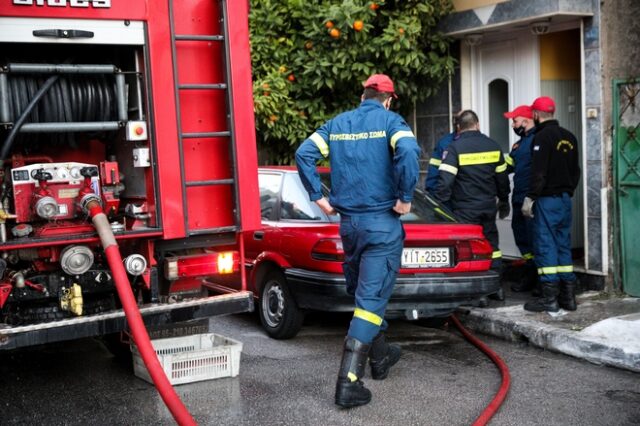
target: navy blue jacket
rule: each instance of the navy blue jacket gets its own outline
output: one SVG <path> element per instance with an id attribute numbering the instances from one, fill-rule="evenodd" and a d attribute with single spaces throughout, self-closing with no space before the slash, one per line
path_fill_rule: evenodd
<path id="1" fill-rule="evenodd" d="M 454 131 L 445 135 L 437 141 L 430 159 L 425 184 L 425 189 L 433 194 L 436 188 L 439 172 L 439 167 L 442 161 L 442 154 L 447 149 L 451 142 L 459 137 Z"/>
<path id="2" fill-rule="evenodd" d="M 516 143 L 512 147 L 510 154 L 504 157 L 508 166 L 507 173 L 514 173 L 513 182 L 514 186 L 512 196 L 512 203 L 517 204 L 522 204 L 529 190 L 531 175 L 532 144 L 535 134 L 535 127 L 533 127 Z"/>
<path id="3" fill-rule="evenodd" d="M 478 131 L 466 131 L 461 133 L 459 139 L 453 141 L 443 155 L 443 159 L 439 169 L 439 178 L 435 194 L 436 198 L 445 203 L 450 202 L 452 209 L 491 213 L 495 215 L 496 207 L 496 197 L 502 201 L 507 201 L 510 190 L 507 168 L 502 152 L 498 143 Z"/>
<path id="4" fill-rule="evenodd" d="M 323 158 L 329 158 L 331 170 L 331 190 L 328 202 L 340 213 L 347 215 L 387 211 L 392 209 L 398 199 L 407 202 L 412 201 L 413 193 L 419 177 L 419 168 L 418 159 L 420 152 L 415 136 L 402 117 L 393 112 L 387 111 L 379 101 L 371 99 L 362 102 L 358 108 L 341 114 L 326 122 L 301 144 L 296 153 L 296 163 L 302 182 L 312 201 L 322 198 L 321 183 L 316 167 L 317 162 Z"/>

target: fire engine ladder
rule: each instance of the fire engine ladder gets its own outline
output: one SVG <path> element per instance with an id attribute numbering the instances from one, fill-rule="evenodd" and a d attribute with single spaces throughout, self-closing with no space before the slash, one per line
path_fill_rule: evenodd
<path id="1" fill-rule="evenodd" d="M 232 94 L 230 85 L 228 84 L 230 73 L 229 56 L 230 58 L 229 45 L 224 41 L 228 40 L 228 28 L 226 0 L 221 1 L 221 27 L 224 34 L 214 35 L 175 34 L 174 1 L 169 0 L 170 31 L 174 72 L 174 86 L 176 97 L 178 135 L 184 214 L 185 228 L 188 236 L 226 232 L 232 232 L 240 229 L 239 201 L 237 188 L 233 188 L 234 200 L 234 215 L 235 225 L 231 226 L 206 229 L 201 228 L 195 229 L 189 227 L 189 215 L 187 189 L 193 187 L 224 185 L 236 186 L 237 180 L 237 167 L 233 167 L 233 178 L 210 180 L 197 180 L 187 181 L 185 176 L 184 145 L 184 139 L 198 139 L 228 137 L 231 163 L 237 165 L 236 158 L 237 154 L 236 150 L 234 126 L 232 111 Z M 218 42 L 224 44 L 225 82 L 219 83 L 180 84 L 178 70 L 178 44 L 183 41 L 192 42 Z M 180 93 L 187 90 L 226 90 L 227 131 L 196 132 L 183 133 L 182 129 L 180 105 Z"/>

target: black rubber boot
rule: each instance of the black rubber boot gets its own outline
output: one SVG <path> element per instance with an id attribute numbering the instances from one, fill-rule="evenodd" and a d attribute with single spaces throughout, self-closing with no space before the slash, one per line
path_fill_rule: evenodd
<path id="1" fill-rule="evenodd" d="M 537 270 L 534 266 L 527 264 L 522 268 L 522 272 L 517 282 L 513 283 L 511 286 L 511 290 L 514 292 L 524 292 L 534 290 L 536 286 L 537 281 Z"/>
<path id="2" fill-rule="evenodd" d="M 370 346 L 361 342 L 356 339 L 347 336 L 345 340 L 341 364 L 336 385 L 335 403 L 341 407 L 348 408 L 364 405 L 370 402 L 372 396 L 370 391 L 364 387 L 364 383 L 359 379 L 363 377 Z"/>
<path id="3" fill-rule="evenodd" d="M 525 303 L 524 308 L 525 310 L 533 312 L 558 312 L 560 308 L 557 300 L 559 292 L 558 283 L 553 283 L 545 282 L 541 284 L 542 292 L 542 296 L 532 301 Z"/>
<path id="4" fill-rule="evenodd" d="M 558 298 L 558 303 L 560 307 L 568 311 L 576 311 L 577 307 L 575 296 L 576 285 L 576 281 L 567 282 L 565 281 L 561 281 L 560 286 L 560 292 Z"/>
<path id="5" fill-rule="evenodd" d="M 401 348 L 397 345 L 387 343 L 383 332 L 379 332 L 371 344 L 370 357 L 370 362 L 372 378 L 375 380 L 384 380 L 388 375 L 391 367 L 397 363 L 401 355 Z"/>

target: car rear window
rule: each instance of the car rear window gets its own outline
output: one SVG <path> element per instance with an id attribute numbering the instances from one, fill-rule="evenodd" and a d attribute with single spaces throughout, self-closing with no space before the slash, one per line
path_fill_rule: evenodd
<path id="1" fill-rule="evenodd" d="M 454 214 L 445 206 L 440 203 L 431 196 L 420 189 L 416 189 L 412 203 L 411 213 L 402 216 L 401 221 L 409 223 L 453 223 L 458 222 Z M 324 195 L 328 197 L 331 182 L 330 177 L 330 173 L 321 173 L 320 176 L 323 186 L 323 192 L 326 191 Z"/>

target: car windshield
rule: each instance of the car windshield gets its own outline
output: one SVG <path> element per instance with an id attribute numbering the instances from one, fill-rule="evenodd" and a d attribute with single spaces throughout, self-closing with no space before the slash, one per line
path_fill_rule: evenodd
<path id="1" fill-rule="evenodd" d="M 401 221 L 408 223 L 452 223 L 457 222 L 453 213 L 447 208 L 430 195 L 420 189 L 415 189 L 410 213 L 402 216 Z M 321 173 L 320 176 L 323 186 L 323 195 L 328 197 L 330 185 L 330 173 Z M 330 220 L 335 221 L 335 216 Z"/>

